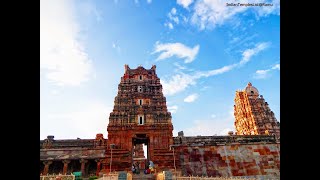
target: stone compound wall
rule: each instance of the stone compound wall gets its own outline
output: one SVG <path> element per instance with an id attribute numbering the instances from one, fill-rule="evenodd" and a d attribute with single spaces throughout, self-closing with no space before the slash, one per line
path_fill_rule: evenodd
<path id="1" fill-rule="evenodd" d="M 280 143 L 274 143 L 266 144 L 260 143 L 258 144 L 233 144 L 221 146 L 185 146 L 183 145 L 175 147 L 175 154 L 177 171 L 181 171 L 182 175 L 188 176 L 190 175 L 222 177 L 238 176 L 259 177 L 264 177 L 269 176 L 276 177 L 280 176 Z"/>

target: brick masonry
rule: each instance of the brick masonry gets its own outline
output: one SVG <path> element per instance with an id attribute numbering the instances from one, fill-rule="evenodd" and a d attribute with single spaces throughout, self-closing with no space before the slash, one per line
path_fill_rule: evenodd
<path id="1" fill-rule="evenodd" d="M 183 145 L 175 147 L 176 165 L 177 170 L 181 171 L 182 175 L 215 176 L 213 177 L 247 176 L 264 176 L 268 175 L 275 176 L 280 176 L 280 143 L 268 144 L 258 143 L 260 144 L 235 144 L 219 146 L 183 146 Z"/>

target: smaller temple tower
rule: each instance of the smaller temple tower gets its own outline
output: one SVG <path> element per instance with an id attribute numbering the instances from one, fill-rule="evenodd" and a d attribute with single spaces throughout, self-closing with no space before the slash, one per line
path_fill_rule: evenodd
<path id="1" fill-rule="evenodd" d="M 234 110 L 235 122 L 236 134 L 239 135 L 264 135 L 262 134 L 274 135 L 278 138 L 280 138 L 280 123 L 276 119 L 274 113 L 270 109 L 267 102 L 266 103 L 262 95 L 259 95 L 259 91 L 249 82 L 245 89 L 242 91 L 236 91 L 235 100 Z"/>

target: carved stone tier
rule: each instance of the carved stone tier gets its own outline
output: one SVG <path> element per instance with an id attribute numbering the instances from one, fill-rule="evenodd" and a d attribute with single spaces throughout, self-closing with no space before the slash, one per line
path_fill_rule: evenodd
<path id="1" fill-rule="evenodd" d="M 162 92 L 162 86 L 156 72 L 156 67 L 154 64 L 151 69 L 146 69 L 140 66 L 136 69 L 130 69 L 128 65 L 125 65 L 125 72 L 118 87 L 118 93 L 115 98 L 113 111 L 110 114 L 108 128 L 108 138 L 106 156 L 107 157 L 106 166 L 110 165 L 111 153 L 110 145 L 114 145 L 112 152 L 112 170 L 121 170 L 125 169 L 130 170 L 134 159 L 134 147 L 144 144 L 148 146 L 147 155 L 147 161 L 151 160 L 160 167 L 166 161 L 161 161 L 167 154 L 167 152 L 173 143 L 173 128 L 171 120 L 171 113 L 167 111 L 166 100 Z"/>
<path id="2" fill-rule="evenodd" d="M 264 134 L 271 135 L 275 135 L 279 140 L 280 136 L 280 123 L 276 119 L 274 113 L 270 109 L 267 102 L 266 103 L 262 95 L 259 96 L 259 91 L 249 82 L 247 86 L 244 91 L 236 91 L 234 110 L 235 120 L 235 127 L 238 135 L 260 135 Z"/>

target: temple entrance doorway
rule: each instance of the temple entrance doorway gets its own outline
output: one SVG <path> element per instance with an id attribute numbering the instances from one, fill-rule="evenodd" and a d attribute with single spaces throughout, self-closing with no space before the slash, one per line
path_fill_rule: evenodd
<path id="1" fill-rule="evenodd" d="M 147 167 L 148 169 L 148 163 L 150 158 L 149 147 L 150 141 L 146 134 L 136 134 L 132 139 L 133 148 L 132 149 L 132 163 L 138 171 L 138 172 L 143 173 L 143 172 Z"/>

